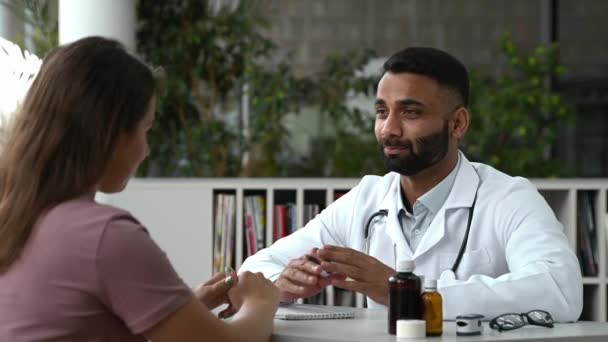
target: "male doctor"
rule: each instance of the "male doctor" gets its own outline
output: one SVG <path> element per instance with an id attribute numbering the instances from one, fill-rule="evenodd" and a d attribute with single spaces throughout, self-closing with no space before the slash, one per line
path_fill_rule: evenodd
<path id="1" fill-rule="evenodd" d="M 447 53 L 433 48 L 408 48 L 393 55 L 383 64 L 384 71 L 378 85 L 375 103 L 375 134 L 389 172 L 384 176 L 365 176 L 357 186 L 330 205 L 304 227 L 247 259 L 239 270 L 261 272 L 280 289 L 282 302 L 314 295 L 328 284 L 367 295 L 369 308 L 388 304 L 388 277 L 394 273 L 398 260 L 414 259 L 417 274 L 436 279 L 444 301 L 444 319 L 454 319 L 458 314 L 479 313 L 490 319 L 503 313 L 521 313 L 536 309 L 547 310 L 556 321 L 576 321 L 582 310 L 582 280 L 577 258 L 570 249 L 561 225 L 544 199 L 527 179 L 507 175 L 485 164 L 472 163 L 458 150 L 458 143 L 467 131 L 470 118 L 467 110 L 469 90 L 468 74 L 463 64 Z"/>

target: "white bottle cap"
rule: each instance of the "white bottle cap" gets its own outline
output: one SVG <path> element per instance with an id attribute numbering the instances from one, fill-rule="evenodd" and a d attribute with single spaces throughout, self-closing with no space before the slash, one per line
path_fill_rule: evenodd
<path id="1" fill-rule="evenodd" d="M 426 338 L 426 322 L 423 320 L 398 320 L 396 323 L 396 338 Z"/>
<path id="2" fill-rule="evenodd" d="M 424 281 L 424 288 L 427 289 L 437 289 L 437 281 L 438 280 L 434 279 L 425 278 Z"/>
<path id="3" fill-rule="evenodd" d="M 415 268 L 415 262 L 412 260 L 400 260 L 397 266 L 397 272 L 413 272 L 413 271 Z"/>

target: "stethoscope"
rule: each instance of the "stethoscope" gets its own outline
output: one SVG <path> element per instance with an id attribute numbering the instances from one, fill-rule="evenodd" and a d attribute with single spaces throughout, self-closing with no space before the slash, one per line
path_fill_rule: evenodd
<path id="1" fill-rule="evenodd" d="M 451 270 L 455 275 L 461 261 L 468 242 L 468 238 L 470 230 L 471 224 L 476 202 L 477 194 L 479 187 L 480 182 L 477 187 L 474 197 L 473 202 L 469 210 L 467 225 L 466 229 L 459 251 L 451 269 Z M 384 209 L 380 209 L 372 214 L 368 219 L 364 232 L 365 244 L 366 245 L 365 250 L 367 254 L 369 254 L 370 232 L 371 225 L 373 221 L 376 217 L 388 215 L 388 210 Z"/>

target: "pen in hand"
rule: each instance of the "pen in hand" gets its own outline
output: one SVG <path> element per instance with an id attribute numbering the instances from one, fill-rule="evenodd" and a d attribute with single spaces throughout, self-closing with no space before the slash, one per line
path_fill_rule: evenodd
<path id="1" fill-rule="evenodd" d="M 317 265 L 320 265 L 320 261 L 315 257 L 308 254 L 306 254 L 305 257 L 305 259 Z M 324 270 L 322 270 L 320 274 L 321 277 L 325 277 L 329 276 L 329 273 Z"/>

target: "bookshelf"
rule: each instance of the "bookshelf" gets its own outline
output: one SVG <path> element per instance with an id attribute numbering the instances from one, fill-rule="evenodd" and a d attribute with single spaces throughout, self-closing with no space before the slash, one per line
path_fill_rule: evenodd
<path id="1" fill-rule="evenodd" d="M 230 264 L 238 270 L 248 251 L 246 234 L 247 198 L 257 197 L 262 199 L 263 205 L 257 209 L 264 216 L 261 222 L 261 247 L 271 245 L 275 238 L 275 205 L 291 206 L 291 212 L 288 216 L 292 226 L 301 227 L 315 210 L 320 211 L 359 182 L 360 178 L 257 178 L 253 179 L 233 178 L 216 179 L 133 179 L 122 193 L 110 195 L 97 194 L 98 201 L 124 208 L 132 212 L 148 229 L 155 240 L 166 253 L 179 274 L 189 285 L 194 286 L 213 274 L 215 247 L 218 242 L 214 239 L 220 217 L 217 212 L 219 195 L 230 195 L 235 199 L 228 215 L 232 215 L 232 229 L 233 242 L 228 238 L 226 244 L 233 253 Z M 600 321 L 608 321 L 608 257 L 606 251 L 608 244 L 608 179 L 531 179 L 563 224 L 571 247 L 583 261 L 584 305 L 581 320 Z M 364 297 L 329 287 L 317 300 L 330 305 L 347 305 L 364 306 Z"/>

